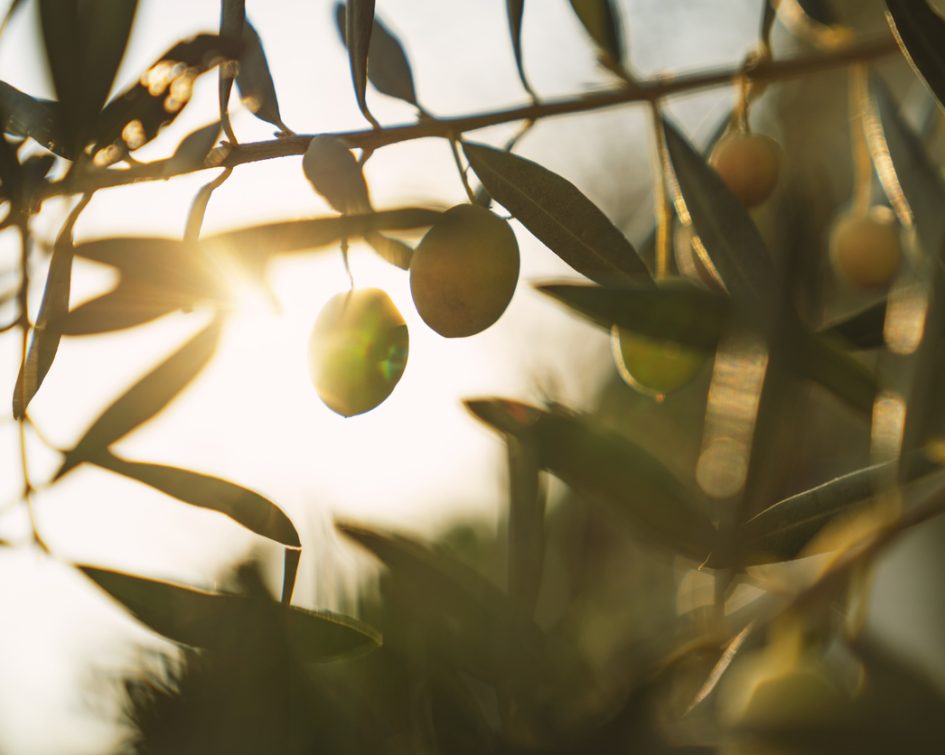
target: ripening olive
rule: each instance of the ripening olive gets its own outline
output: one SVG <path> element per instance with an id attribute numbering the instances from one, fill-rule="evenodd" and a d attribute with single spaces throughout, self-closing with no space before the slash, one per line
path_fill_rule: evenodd
<path id="1" fill-rule="evenodd" d="M 781 149 L 777 142 L 763 134 L 735 133 L 722 138 L 712 151 L 709 162 L 732 192 L 748 208 L 755 207 L 765 201 L 773 192 L 778 180 L 781 158 Z"/>
<path id="2" fill-rule="evenodd" d="M 376 407 L 390 395 L 405 369 L 409 345 L 407 328 L 402 316 L 386 293 L 378 289 L 365 289 L 337 294 L 328 301 L 315 322 L 310 341 L 310 365 L 313 382 L 322 401 L 335 412 L 347 417 L 366 412 Z"/>
<path id="3" fill-rule="evenodd" d="M 510 302 L 516 287 L 519 273 L 519 251 L 515 236 L 508 223 L 483 207 L 471 204 L 454 206 L 437 219 L 415 250 L 410 267 L 410 284 L 412 296 L 418 312 L 426 324 L 442 336 L 453 338 L 474 335 L 486 329 L 498 320 Z"/>
<path id="4" fill-rule="evenodd" d="M 641 392 L 659 397 L 678 390 L 691 382 L 700 371 L 706 360 L 706 354 L 700 350 L 689 348 L 676 342 L 657 339 L 614 326 L 611 333 L 614 358 L 619 373 L 624 381 Z"/>
<path id="5" fill-rule="evenodd" d="M 870 290 L 884 289 L 890 286 L 898 273 L 902 260 L 902 252 L 897 221 L 889 207 L 875 206 L 864 212 L 850 212 L 842 215 L 836 220 L 830 233 L 829 252 L 831 263 L 838 277 L 853 286 Z"/>

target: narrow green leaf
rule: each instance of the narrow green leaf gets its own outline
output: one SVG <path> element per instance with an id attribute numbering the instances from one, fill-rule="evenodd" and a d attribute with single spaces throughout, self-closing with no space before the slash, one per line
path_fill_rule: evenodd
<path id="1" fill-rule="evenodd" d="M 241 49 L 241 41 L 208 34 L 200 34 L 170 48 L 139 78 L 138 82 L 112 100 L 101 114 L 94 132 L 95 150 L 104 152 L 96 156 L 99 164 L 106 165 L 120 158 L 125 150 L 134 151 L 154 138 L 163 126 L 173 121 L 190 100 L 195 78 L 225 60 L 237 60 Z"/>
<path id="2" fill-rule="evenodd" d="M 887 18 L 901 49 L 916 71 L 926 82 L 941 103 L 945 103 L 945 20 L 931 9 L 928 2 L 911 0 L 886 0 Z"/>
<path id="3" fill-rule="evenodd" d="M 32 138 L 42 146 L 66 158 L 73 154 L 69 146 L 62 141 L 57 125 L 59 118 L 59 103 L 47 100 L 34 98 L 26 94 L 0 80 L 0 115 L 2 115 L 2 127 L 4 132 Z"/>
<path id="4" fill-rule="evenodd" d="M 247 20 L 243 29 L 243 49 L 239 61 L 239 71 L 236 82 L 244 105 L 259 118 L 276 126 L 283 132 L 291 131 L 282 121 L 275 87 L 261 39 L 252 24 Z"/>
<path id="5" fill-rule="evenodd" d="M 534 99 L 535 95 L 528 81 L 524 68 L 521 39 L 524 8 L 524 0 L 507 0 L 506 5 L 509 29 L 516 66 L 523 87 Z"/>
<path id="6" fill-rule="evenodd" d="M 147 373 L 110 405 L 93 423 L 73 449 L 68 451 L 56 475 L 56 480 L 80 464 L 93 458 L 101 451 L 162 411 L 202 370 L 210 360 L 216 348 L 222 330 L 222 320 L 216 316 L 210 323 L 157 366 Z"/>
<path id="7" fill-rule="evenodd" d="M 839 338 L 857 349 L 869 349 L 882 347 L 885 343 L 883 334 L 887 304 L 887 300 L 883 299 L 849 316 L 840 319 L 824 327 L 821 331 L 823 335 Z"/>
<path id="8" fill-rule="evenodd" d="M 133 616 L 154 631 L 177 643 L 199 648 L 213 648 L 229 633 L 240 630 L 240 622 L 251 620 L 259 609 L 270 610 L 281 618 L 287 642 L 302 662 L 321 662 L 365 652 L 375 648 L 380 644 L 380 636 L 376 631 L 355 619 L 326 612 L 316 612 L 274 603 L 256 606 L 257 600 L 234 594 L 208 592 L 163 581 L 147 579 L 119 572 L 88 566 L 78 566 L 81 571 L 126 608 Z"/>
<path id="9" fill-rule="evenodd" d="M 509 595 L 527 618 L 533 616 L 541 584 L 545 546 L 545 491 L 541 481 L 538 451 L 535 441 L 526 434 L 518 437 L 510 435 L 506 437 L 509 485 L 508 543 L 508 585 Z"/>
<path id="10" fill-rule="evenodd" d="M 364 237 L 367 242 L 381 258 L 398 268 L 408 270 L 413 254 L 414 249 L 402 241 L 386 236 L 379 232 L 367 232 Z"/>
<path id="11" fill-rule="evenodd" d="M 828 336 L 811 333 L 801 325 L 786 342 L 788 348 L 793 349 L 793 360 L 790 365 L 798 374 L 819 384 L 866 416 L 871 416 L 878 388 L 876 378 L 872 370 L 843 350 L 841 345 Z"/>
<path id="12" fill-rule="evenodd" d="M 648 284 L 608 288 L 584 285 L 562 284 L 536 285 L 537 290 L 550 296 L 609 330 L 614 325 L 649 337 L 672 341 L 688 346 L 709 350 L 714 350 L 730 316 L 730 305 L 725 296 L 692 286 L 658 288 Z"/>
<path id="13" fill-rule="evenodd" d="M 297 547 L 301 545 L 297 531 L 289 518 L 275 503 L 255 492 L 227 480 L 193 471 L 160 464 L 130 461 L 117 456 L 105 449 L 89 458 L 91 463 L 142 483 L 191 505 L 219 512 L 229 517 L 249 530 L 287 546 Z"/>
<path id="14" fill-rule="evenodd" d="M 668 154 L 675 178 L 676 207 L 683 221 L 691 223 L 726 288 L 737 305 L 758 311 L 772 311 L 779 299 L 780 285 L 770 254 L 757 228 L 742 203 L 732 194 L 718 175 L 671 123 L 663 120 L 663 128 Z"/>
<path id="15" fill-rule="evenodd" d="M 585 29 L 600 50 L 607 54 L 612 61 L 618 63 L 622 61 L 624 53 L 619 13 L 612 0 L 569 0 L 572 8 Z"/>
<path id="16" fill-rule="evenodd" d="M 443 553 L 434 551 L 407 537 L 381 532 L 358 525 L 340 522 L 335 524 L 340 532 L 377 557 L 390 571 L 399 589 L 397 594 L 407 600 L 415 620 L 423 621 L 429 636 L 426 642 L 435 643 L 441 651 L 455 654 L 451 660 L 470 673 L 493 683 L 508 679 L 512 674 L 530 671 L 537 674 L 541 668 L 542 633 L 531 622 L 525 621 L 516 607 L 505 594 L 473 570 Z"/>
<path id="17" fill-rule="evenodd" d="M 373 126 L 378 127 L 378 123 L 370 112 L 366 102 L 366 89 L 369 64 L 368 60 L 375 15 L 375 0 L 346 0 L 345 39 L 349 54 L 349 63 L 353 85 L 358 106 L 363 115 Z"/>
<path id="18" fill-rule="evenodd" d="M 369 47 L 367 69 L 368 80 L 379 92 L 405 101 L 419 108 L 410 64 L 400 40 L 375 16 Z M 338 2 L 335 7 L 335 17 L 337 29 L 342 42 L 346 44 L 346 12 L 344 4 Z"/>
<path id="19" fill-rule="evenodd" d="M 183 138 L 173 154 L 164 164 L 164 175 L 169 177 L 204 166 L 207 156 L 217 143 L 222 127 L 221 121 L 216 121 L 193 131 Z"/>
<path id="20" fill-rule="evenodd" d="M 578 272 L 599 283 L 626 282 L 635 278 L 649 278 L 649 272 L 631 244 L 604 214 L 571 183 L 540 165 L 519 156 L 487 146 L 465 142 L 462 148 L 471 166 L 492 197 L 506 208 L 537 238 Z"/>

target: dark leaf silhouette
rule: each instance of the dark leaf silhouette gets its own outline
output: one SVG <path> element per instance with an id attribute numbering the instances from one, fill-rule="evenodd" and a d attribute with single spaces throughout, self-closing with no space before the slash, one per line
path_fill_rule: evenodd
<path id="1" fill-rule="evenodd" d="M 68 451 L 56 475 L 57 479 L 78 465 L 95 457 L 100 451 L 121 438 L 157 414 L 201 372 L 213 355 L 221 333 L 222 321 L 218 317 L 157 366 L 147 373 L 112 403 L 93 423 L 73 449 Z"/>
<path id="2" fill-rule="evenodd" d="M 471 166 L 491 196 L 510 211 L 530 232 L 574 269 L 591 279 L 604 284 L 650 277 L 646 267 L 631 244 L 604 214 L 571 183 L 540 165 L 519 156 L 480 144 L 463 143 L 464 152 Z"/>
<path id="3" fill-rule="evenodd" d="M 887 301 L 883 299 L 851 315 L 829 324 L 822 330 L 823 334 L 836 337 L 847 343 L 854 348 L 861 349 L 877 348 L 884 345 L 884 339 L 883 332 L 886 315 Z"/>
<path id="4" fill-rule="evenodd" d="M 63 143 L 57 128 L 57 122 L 59 118 L 59 106 L 56 102 L 32 97 L 0 80 L 0 112 L 3 118 L 3 131 L 16 135 L 30 137 L 44 147 L 62 156 L 69 157 L 72 153 L 71 149 Z"/>
<path id="5" fill-rule="evenodd" d="M 173 176 L 205 165 L 207 156 L 217 143 L 222 127 L 220 120 L 193 131 L 183 138 L 173 154 L 164 165 L 164 173 L 168 176 Z"/>
<path id="6" fill-rule="evenodd" d="M 243 49 L 240 55 L 238 72 L 236 82 L 244 105 L 258 117 L 276 126 L 283 132 L 290 132 L 282 121 L 275 87 L 261 40 L 253 25 L 246 20 L 243 30 Z"/>
<path id="7" fill-rule="evenodd" d="M 522 23 L 524 8 L 524 0 L 507 0 L 506 5 L 510 35 L 518 74 L 523 87 L 530 95 L 535 96 L 526 76 L 524 68 L 521 37 L 522 33 Z"/>
<path id="8" fill-rule="evenodd" d="M 74 153 L 85 146 L 86 141 L 92 136 L 96 120 L 105 104 L 126 46 L 137 7 L 137 0 L 98 0 L 94 3 L 83 3 L 78 0 L 40 0 L 39 5 L 41 25 L 47 58 L 60 105 L 59 112 L 61 132 Z"/>
<path id="9" fill-rule="evenodd" d="M 325 198 L 334 209 L 342 213 L 362 213 L 370 210 L 370 202 L 367 185 L 360 165 L 349 148 L 341 139 L 330 135 L 320 135 L 312 138 L 303 158 L 302 165 L 304 174 L 316 192 Z"/>
<path id="10" fill-rule="evenodd" d="M 419 108 L 410 64 L 400 40 L 375 16 L 368 53 L 367 70 L 368 81 L 381 93 L 403 100 Z M 336 23 L 342 42 L 346 44 L 346 12 L 344 4 L 338 3 L 335 7 L 335 15 Z"/>
<path id="11" fill-rule="evenodd" d="M 728 190 L 723 181 L 673 125 L 664 120 L 663 130 L 667 149 L 675 178 L 677 210 L 685 222 L 690 222 L 730 295 L 738 305 L 759 311 L 770 311 L 778 299 L 778 279 L 767 248 L 743 204 Z"/>
<path id="12" fill-rule="evenodd" d="M 945 21 L 931 9 L 928 2 L 915 2 L 911 0 L 886 0 L 887 16 L 900 47 L 913 66 L 925 80 L 940 102 L 945 102 L 945 45 Z"/>
<path id="13" fill-rule="evenodd" d="M 413 249 L 406 243 L 394 238 L 389 237 L 379 232 L 368 232 L 363 236 L 367 242 L 382 259 L 399 268 L 405 270 L 409 269 L 410 261 L 413 255 Z"/>
<path id="14" fill-rule="evenodd" d="M 130 461 L 103 450 L 89 459 L 98 466 L 143 483 L 182 501 L 199 507 L 220 512 L 253 532 L 291 547 L 301 546 L 297 531 L 289 519 L 276 504 L 259 494 L 227 480 L 193 471 L 160 464 Z"/>
<path id="15" fill-rule="evenodd" d="M 375 15 L 375 0 L 346 0 L 344 39 L 349 53 L 349 65 L 356 98 L 360 111 L 373 126 L 379 125 L 370 112 L 366 102 L 366 87 L 368 78 L 369 55 Z"/>
<path id="16" fill-rule="evenodd" d="M 244 27 L 246 23 L 245 0 L 221 0 L 219 33 L 221 38 L 225 38 L 235 43 L 241 39 L 245 42 L 244 33 Z M 219 96 L 219 107 L 221 118 L 221 124 L 229 138 L 233 138 L 232 129 L 229 122 L 228 107 L 234 79 L 234 72 L 231 66 L 223 66 L 220 70 L 218 90 Z"/>
<path id="17" fill-rule="evenodd" d="M 221 632 L 233 631 L 240 620 L 252 616 L 250 599 L 240 595 L 208 592 L 161 581 L 147 579 L 119 572 L 88 566 L 79 566 L 80 570 L 125 607 L 133 616 L 151 629 L 175 642 L 199 648 L 213 647 L 221 641 Z M 269 609 L 281 616 L 288 643 L 303 662 L 321 662 L 362 653 L 375 648 L 381 643 L 378 633 L 366 625 L 349 617 L 285 606 L 273 602 Z"/>
<path id="18" fill-rule="evenodd" d="M 533 439 L 526 434 L 521 436 L 506 436 L 509 483 L 508 545 L 508 588 L 510 597 L 516 602 L 523 614 L 530 617 L 534 611 L 541 583 L 545 545 L 544 521 L 545 505 L 545 493 L 540 474 L 540 463 L 537 446 Z"/>
<path id="19" fill-rule="evenodd" d="M 622 32 L 620 26 L 619 14 L 612 0 L 569 0 L 572 8 L 583 26 L 598 47 L 613 61 L 617 63 L 621 62 L 623 55 Z"/>
<path id="20" fill-rule="evenodd" d="M 241 48 L 241 42 L 209 34 L 200 34 L 169 49 L 143 74 L 138 82 L 112 100 L 101 114 L 94 135 L 96 150 L 106 150 L 98 160 L 103 165 L 121 158 L 125 150 L 133 151 L 153 139 L 163 126 L 173 121 L 189 101 L 195 79 L 225 59 L 234 60 L 238 58 Z"/>

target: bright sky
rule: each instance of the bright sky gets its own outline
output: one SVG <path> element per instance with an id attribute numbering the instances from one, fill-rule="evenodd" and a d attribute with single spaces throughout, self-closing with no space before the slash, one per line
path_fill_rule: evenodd
<path id="1" fill-rule="evenodd" d="M 357 285 L 386 289 L 408 321 L 411 348 L 406 372 L 389 400 L 368 414 L 344 420 L 321 405 L 309 380 L 306 358 L 309 332 L 322 303 L 348 285 L 339 253 L 322 251 L 277 264 L 271 272 L 281 314 L 255 303 L 229 323 L 218 355 L 205 374 L 158 419 L 120 443 L 119 450 L 131 458 L 175 464 L 227 477 L 270 496 L 291 515 L 305 544 L 296 601 L 330 606 L 345 563 L 326 534 L 332 514 L 428 533 L 463 515 L 495 519 L 505 500 L 501 444 L 462 410 L 460 397 L 499 394 L 538 401 L 547 396 L 580 407 L 590 407 L 596 387 L 613 374 L 606 335 L 582 324 L 530 290 L 529 282 L 575 274 L 516 225 L 523 256 L 522 281 L 509 310 L 499 323 L 481 335 L 458 341 L 445 340 L 424 327 L 412 307 L 406 275 L 356 247 L 351 261 Z M 97 696 L 111 671 L 135 660 L 135 642 L 157 643 L 67 567 L 24 548 L 0 549 L 0 751 L 55 753 L 99 752 L 113 734 Z M 81 468 L 36 500 L 40 529 L 58 557 L 208 586 L 234 557 L 249 548 L 276 551 L 219 515 L 196 510 L 107 472 Z M 399 33 L 411 57 L 419 98 L 433 114 L 450 115 L 519 104 L 526 101 L 515 76 L 502 0 L 468 3 L 437 0 L 380 1 L 377 12 Z M 330 0 L 247 1 L 247 10 L 266 47 L 285 122 L 300 134 L 364 127 L 351 92 L 346 56 L 334 32 Z M 31 411 L 44 432 L 59 445 L 69 446 L 112 399 L 202 324 L 202 315 L 178 315 L 114 336 L 67 339 Z M 649 216 L 646 116 L 624 108 L 607 114 L 562 118 L 538 126 L 519 150 L 575 181 L 617 220 L 639 222 Z M 631 4 L 631 57 L 644 72 L 732 64 L 751 47 L 757 14 L 717 14 L 718 3 L 686 2 L 687 26 L 700 36 L 680 34 L 665 1 L 639 0 Z M 240 167 L 209 203 L 205 233 L 252 223 L 332 213 L 306 183 L 297 157 Z M 594 66 L 593 55 L 565 0 L 532 0 L 526 12 L 524 42 L 529 78 L 543 97 L 579 92 L 607 83 Z M 179 236 L 193 195 L 215 172 L 101 192 L 81 216 L 77 240 L 121 234 Z M 436 140 L 383 148 L 365 169 L 376 207 L 458 203 L 465 199 L 447 148 Z M 125 86 L 176 40 L 218 26 L 218 0 L 143 0 L 117 86 Z M 0 78 L 34 95 L 52 97 L 41 66 L 33 13 L 29 8 L 18 16 L 0 43 Z M 216 119 L 216 76 L 206 75 L 179 120 L 137 156 L 144 161 L 169 155 L 183 134 Z M 15 426 L 5 411 L 0 428 L 0 502 L 12 499 L 19 484 Z M 726 92 L 685 98 L 674 112 L 694 128 L 718 118 Z M 18 333 L 0 337 L 0 396 L 11 396 L 18 358 Z M 87 264 L 76 271 L 75 302 L 109 286 L 109 276 Z M 412 108 L 372 92 L 372 109 L 384 124 L 413 120 Z M 64 201 L 50 201 L 35 223 L 39 238 L 52 239 L 69 208 Z M 0 512 L 0 537 L 22 542 L 27 533 L 21 505 Z M 273 128 L 241 110 L 233 122 L 242 141 L 270 138 Z M 0 262 L 4 285 L 15 280 L 16 239 L 0 233 Z M 57 460 L 32 443 L 33 476 L 43 480 Z M 495 129 L 474 137 L 499 143 L 512 129 Z"/>

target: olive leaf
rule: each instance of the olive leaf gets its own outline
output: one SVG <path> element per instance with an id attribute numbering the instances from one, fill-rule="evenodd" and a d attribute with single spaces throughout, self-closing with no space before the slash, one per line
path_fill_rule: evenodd
<path id="1" fill-rule="evenodd" d="M 163 581 L 147 579 L 115 571 L 82 565 L 78 569 L 120 603 L 137 619 L 154 631 L 177 643 L 199 648 L 213 648 L 228 633 L 238 629 L 240 621 L 253 618 L 256 600 L 237 594 L 208 592 Z M 369 626 L 352 618 L 327 612 L 317 612 L 274 603 L 258 606 L 271 611 L 281 620 L 287 642 L 303 662 L 322 662 L 364 653 L 378 647 L 381 642 L 380 635 Z"/>
<path id="2" fill-rule="evenodd" d="M 526 92 L 534 98 L 535 94 L 528 81 L 525 72 L 523 60 L 521 37 L 522 33 L 522 21 L 524 10 L 524 0 L 507 0 L 506 6 L 509 29 L 517 71 L 522 85 Z"/>
<path id="3" fill-rule="evenodd" d="M 95 335 L 119 331 L 145 324 L 174 311 L 193 307 L 196 297 L 181 295 L 147 283 L 131 279 L 122 281 L 113 289 L 49 320 L 47 331 L 58 335 L 79 336 Z"/>
<path id="4" fill-rule="evenodd" d="M 620 63 L 623 58 L 623 38 L 618 10 L 612 0 L 570 0 L 571 7 L 587 32 L 600 50 L 607 54 L 613 62 Z"/>
<path id="5" fill-rule="evenodd" d="M 537 238 L 575 270 L 600 283 L 628 282 L 636 278 L 649 278 L 649 272 L 634 248 L 618 228 L 585 196 L 570 182 L 536 163 L 511 153 L 483 145 L 463 142 L 463 150 L 471 166 L 491 196 L 506 208 Z"/>
<path id="6" fill-rule="evenodd" d="M 529 423 L 515 434 L 526 434 L 536 442 L 539 464 L 581 494 L 603 503 L 616 513 L 640 536 L 657 541 L 701 563 L 717 547 L 717 531 L 707 512 L 707 503 L 701 494 L 677 478 L 659 461 L 627 438 L 605 428 L 591 419 L 568 414 L 560 410 L 544 411 L 525 405 L 517 410 L 513 402 L 478 399 L 464 402 L 468 409 L 489 424 L 497 414 L 501 422 L 496 428 L 505 433 L 515 426 L 514 417 L 518 415 L 529 417 Z"/>
<path id="7" fill-rule="evenodd" d="M 827 324 L 820 332 L 825 335 L 841 339 L 852 347 L 858 349 L 869 349 L 882 347 L 884 343 L 883 333 L 886 316 L 887 302 L 885 298 L 854 313 Z"/>
<path id="8" fill-rule="evenodd" d="M 289 518 L 275 503 L 255 492 L 227 480 L 193 471 L 160 464 L 129 461 L 104 449 L 88 459 L 95 465 L 142 483 L 191 505 L 222 513 L 251 531 L 287 546 L 297 547 L 301 545 L 297 531 Z"/>
<path id="9" fill-rule="evenodd" d="M 320 135 L 312 138 L 303 157 L 302 164 L 303 172 L 317 193 L 324 197 L 335 210 L 344 214 L 370 211 L 371 207 L 367 187 L 360 164 L 345 143 L 340 139 L 331 135 Z"/>
<path id="10" fill-rule="evenodd" d="M 214 354 L 222 329 L 222 320 L 216 316 L 209 324 L 158 365 L 147 373 L 121 395 L 95 420 L 76 445 L 66 453 L 54 479 L 60 478 L 80 464 L 93 458 L 106 448 L 163 410 L 202 370 Z"/>
<path id="11" fill-rule="evenodd" d="M 369 54 L 375 16 L 375 0 L 346 0 L 345 23 L 345 31 L 344 38 L 349 55 L 349 63 L 357 104 L 364 117 L 375 127 L 379 127 L 378 123 L 370 112 L 366 102 L 366 87 L 368 78 Z"/>
<path id="12" fill-rule="evenodd" d="M 903 53 L 935 94 L 940 102 L 945 103 L 945 20 L 930 8 L 928 1 L 916 2 L 912 0 L 886 0 L 887 18 Z"/>
<path id="13" fill-rule="evenodd" d="M 410 64 L 403 46 L 396 36 L 375 16 L 373 23 L 368 53 L 367 70 L 368 81 L 381 93 L 403 100 L 420 108 L 417 98 Z M 336 26 L 342 43 L 346 44 L 347 34 L 346 10 L 344 4 L 338 2 L 335 6 Z"/>
<path id="14" fill-rule="evenodd" d="M 246 19 L 242 32 L 243 48 L 239 60 L 239 71 L 235 80 L 244 105 L 259 118 L 276 126 L 283 132 L 291 132 L 282 120 L 275 88 L 261 39 L 252 24 Z"/>
<path id="15" fill-rule="evenodd" d="M 779 299 L 779 279 L 766 246 L 743 204 L 732 194 L 723 181 L 673 125 L 663 119 L 663 130 L 667 151 L 675 180 L 674 191 L 677 210 L 686 224 L 690 222 L 732 298 L 737 304 L 759 312 L 770 311 Z"/>
<path id="16" fill-rule="evenodd" d="M 218 141 L 222 126 L 222 122 L 218 121 L 199 128 L 191 132 L 181 140 L 172 156 L 165 161 L 163 171 L 165 176 L 170 177 L 204 166 L 207 157 Z"/>
<path id="17" fill-rule="evenodd" d="M 4 132 L 20 136 L 30 137 L 45 148 L 67 158 L 73 154 L 70 147 L 64 143 L 58 130 L 59 112 L 59 103 L 32 97 L 0 80 L 0 115 L 2 115 L 2 128 Z"/>
<path id="18" fill-rule="evenodd" d="M 221 0 L 221 6 L 219 32 L 220 37 L 235 41 L 243 39 L 244 24 L 246 24 L 245 5 L 245 0 Z M 221 119 L 221 125 L 229 138 L 232 138 L 232 131 L 229 120 L 228 109 L 230 96 L 234 79 L 234 73 L 230 67 L 220 68 L 219 83 L 219 108 Z"/>
<path id="19" fill-rule="evenodd" d="M 545 490 L 541 478 L 541 471 L 536 443 L 525 433 L 520 436 L 509 435 L 505 438 L 508 473 L 509 498 L 508 529 L 508 590 L 511 598 L 525 615 L 531 618 L 535 609 L 542 578 L 545 544 L 545 525 L 544 520 L 546 500 Z"/>
<path id="20" fill-rule="evenodd" d="M 409 245 L 397 239 L 389 237 L 377 231 L 372 231 L 364 235 L 365 240 L 381 258 L 398 268 L 405 270 L 409 269 L 410 264 L 414 251 Z"/>
<path id="21" fill-rule="evenodd" d="M 40 19 L 47 60 L 59 101 L 59 128 L 73 154 L 77 154 L 93 134 L 96 121 L 106 101 L 125 50 L 138 4 L 136 0 L 98 0 L 94 3 L 84 3 L 77 0 L 39 0 Z"/>

